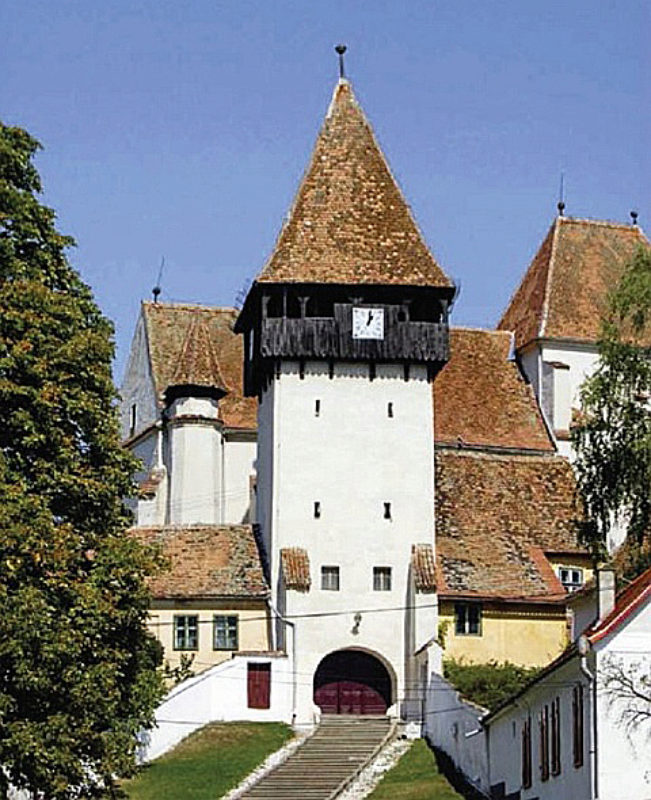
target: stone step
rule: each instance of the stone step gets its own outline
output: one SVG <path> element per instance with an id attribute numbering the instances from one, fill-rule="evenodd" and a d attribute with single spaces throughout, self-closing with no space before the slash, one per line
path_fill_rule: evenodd
<path id="1" fill-rule="evenodd" d="M 345 782 L 355 774 L 373 755 L 391 731 L 391 722 L 386 718 L 371 716 L 326 716 L 322 717 L 319 727 L 289 758 L 242 795 L 242 800 L 257 798 L 264 800 L 326 800 Z"/>

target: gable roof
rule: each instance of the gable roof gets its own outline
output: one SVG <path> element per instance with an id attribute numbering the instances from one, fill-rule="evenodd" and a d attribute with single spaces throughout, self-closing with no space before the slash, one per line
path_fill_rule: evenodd
<path id="1" fill-rule="evenodd" d="M 429 251 L 349 83 L 342 79 L 336 86 L 331 104 L 288 218 L 280 233 L 272 255 L 258 278 L 258 282 L 335 283 L 340 284 L 383 284 L 450 287 L 451 283 Z"/>
<path id="2" fill-rule="evenodd" d="M 604 638 L 615 631 L 619 627 L 640 607 L 651 600 L 651 567 L 640 575 L 621 592 L 617 596 L 614 608 L 604 619 L 596 624 L 586 633 L 590 642 L 594 643 Z"/>
<path id="3" fill-rule="evenodd" d="M 554 600 L 564 597 L 565 593 L 544 556 L 545 551 L 582 553 L 573 523 L 577 513 L 574 502 L 575 481 L 569 461 L 561 457 L 548 455 L 514 455 L 490 454 L 472 451 L 439 450 L 436 455 L 436 537 L 438 585 L 441 597 L 472 596 L 489 598 Z"/>
<path id="4" fill-rule="evenodd" d="M 170 569 L 147 580 L 154 599 L 191 598 L 265 598 L 269 593 L 264 577 L 259 553 L 251 525 L 196 525 L 139 527 L 131 529 L 130 534 L 136 538 L 147 543 L 160 545 L 163 553 L 169 561 Z"/>
<path id="5" fill-rule="evenodd" d="M 143 302 L 142 311 L 145 322 L 150 363 L 157 397 L 161 400 L 166 389 L 181 379 L 192 378 L 200 385 L 213 385 L 228 392 L 219 402 L 220 419 L 229 427 L 255 429 L 257 422 L 257 404 L 255 398 L 246 398 L 243 394 L 243 339 L 232 330 L 237 313 L 234 309 L 209 307 L 198 305 Z M 208 353 L 198 345 L 207 341 L 212 352 Z"/>
<path id="6" fill-rule="evenodd" d="M 600 322 L 605 309 L 608 294 L 616 284 L 638 245 L 650 245 L 643 232 L 636 226 L 567 217 L 557 217 L 507 307 L 498 325 L 498 329 L 514 331 L 518 349 L 537 338 L 568 339 L 596 342 L 600 332 Z"/>
<path id="7" fill-rule="evenodd" d="M 527 449 L 552 452 L 554 448 L 544 423 L 532 389 L 524 380 L 516 363 L 510 357 L 512 338 L 509 332 L 462 328 L 450 328 L 450 360 L 433 383 L 435 439 L 437 443 Z"/>

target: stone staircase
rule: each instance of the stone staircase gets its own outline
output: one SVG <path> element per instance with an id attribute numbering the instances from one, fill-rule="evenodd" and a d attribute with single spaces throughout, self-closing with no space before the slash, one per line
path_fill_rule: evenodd
<path id="1" fill-rule="evenodd" d="M 337 796 L 391 736 L 393 732 L 392 723 L 386 717 L 370 716 L 336 716 L 324 715 L 316 732 L 285 761 L 242 795 L 242 799 L 257 798 L 280 800 L 328 800 Z"/>

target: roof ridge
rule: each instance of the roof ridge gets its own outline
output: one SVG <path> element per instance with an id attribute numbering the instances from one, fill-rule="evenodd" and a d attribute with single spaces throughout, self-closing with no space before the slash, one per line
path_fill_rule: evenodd
<path id="1" fill-rule="evenodd" d="M 584 217 L 563 216 L 556 218 L 563 224 L 585 224 L 611 228 L 627 230 L 634 233 L 636 232 L 641 234 L 646 238 L 642 228 L 639 224 L 634 225 L 630 223 L 620 222 L 612 220 L 606 220 Z"/>
<path id="2" fill-rule="evenodd" d="M 511 336 L 511 331 L 498 329 L 478 327 L 479 326 L 451 325 L 450 328 L 451 331 L 460 331 L 484 333 L 501 336 Z"/>
<path id="3" fill-rule="evenodd" d="M 198 310 L 214 312 L 233 312 L 237 313 L 237 309 L 230 306 L 213 306 L 199 303 L 173 302 L 157 302 L 149 300 L 141 300 L 141 306 L 149 308 L 171 309 L 188 310 Z"/>

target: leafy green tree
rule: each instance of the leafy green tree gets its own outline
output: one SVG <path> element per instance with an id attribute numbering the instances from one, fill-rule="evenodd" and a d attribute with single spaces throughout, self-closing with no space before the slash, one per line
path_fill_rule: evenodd
<path id="1" fill-rule="evenodd" d="M 610 298 L 599 342 L 599 362 L 596 371 L 584 383 L 581 393 L 582 413 L 573 428 L 572 437 L 577 456 L 576 467 L 579 489 L 585 508 L 586 520 L 582 527 L 583 538 L 596 560 L 607 558 L 606 544 L 608 533 L 615 521 L 625 526 L 627 535 L 626 546 L 627 569 L 631 575 L 638 573 L 651 563 L 651 550 L 649 546 L 651 507 L 651 248 L 639 247 Z"/>
<path id="2" fill-rule="evenodd" d="M 163 688 L 156 668 L 161 654 L 145 627 L 149 599 L 144 577 L 157 567 L 157 556 L 124 534 L 131 521 L 121 498 L 132 494 L 133 459 L 120 445 L 111 372 L 113 326 L 101 314 L 88 288 L 69 264 L 64 251 L 75 242 L 55 230 L 55 212 L 39 203 L 40 178 L 31 160 L 40 146 L 26 131 L 0 123 L 0 766 L 0 794 L 5 797 L 8 783 L 29 790 L 35 798 L 112 797 L 114 776 L 128 773 L 132 767 L 137 731 L 149 724 Z"/>

